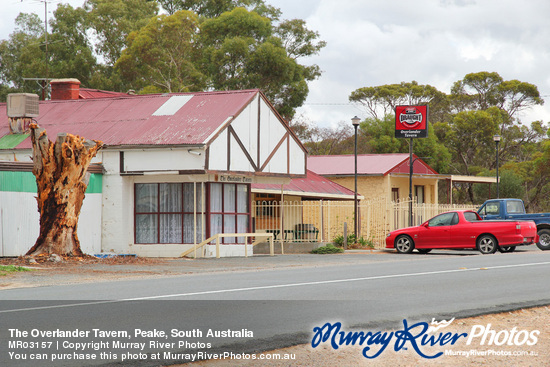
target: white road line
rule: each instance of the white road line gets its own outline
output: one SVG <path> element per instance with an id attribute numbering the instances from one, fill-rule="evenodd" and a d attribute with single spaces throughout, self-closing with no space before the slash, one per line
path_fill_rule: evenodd
<path id="1" fill-rule="evenodd" d="M 330 280 L 310 282 L 297 283 L 263 286 L 240 288 L 196 292 L 176 294 L 157 296 L 141 297 L 122 300 L 123 301 L 130 301 L 156 299 L 176 297 L 181 297 L 212 294 L 238 292 L 243 291 L 258 290 L 282 288 L 295 287 L 313 285 L 319 285 L 337 283 L 385 279 L 393 278 L 417 276 L 450 273 L 470 271 L 485 270 L 519 267 L 539 265 L 549 265 L 550 262 L 544 262 L 540 263 L 532 263 L 524 264 L 506 265 L 482 268 L 464 268 L 460 269 L 425 272 L 415 273 L 399 274 L 367 277 L 346 279 Z"/>
<path id="2" fill-rule="evenodd" d="M 508 265 L 504 265 L 480 268 L 465 268 L 449 270 L 388 275 L 355 278 L 295 283 L 264 286 L 225 289 L 206 291 L 172 294 L 131 298 L 116 300 L 108 300 L 69 304 L 34 307 L 0 311 L 0 314 L 5 313 L 40 310 L 91 305 L 148 300 L 162 299 L 180 297 L 186 297 L 199 295 L 203 295 L 249 291 L 270 289 L 283 288 L 340 283 L 375 280 L 405 277 L 430 275 L 450 273 L 466 272 L 482 270 L 488 270 L 509 268 L 522 267 L 545 265 L 550 265 L 550 262 L 542 262 L 538 263 L 532 263 Z"/>

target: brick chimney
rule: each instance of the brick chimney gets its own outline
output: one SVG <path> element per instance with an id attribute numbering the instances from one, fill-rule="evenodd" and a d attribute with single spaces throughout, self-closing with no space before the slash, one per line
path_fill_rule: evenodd
<path id="1" fill-rule="evenodd" d="M 70 100 L 79 99 L 80 80 L 76 79 L 70 78 L 68 79 L 55 79 L 50 81 L 51 89 L 51 100 Z"/>

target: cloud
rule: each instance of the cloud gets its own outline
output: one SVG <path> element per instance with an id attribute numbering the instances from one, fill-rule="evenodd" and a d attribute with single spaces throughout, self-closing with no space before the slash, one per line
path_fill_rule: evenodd
<path id="1" fill-rule="evenodd" d="M 469 73 L 484 71 L 498 72 L 505 80 L 517 79 L 537 85 L 541 93 L 550 102 L 550 29 L 547 25 L 550 12 L 550 2 L 544 1 L 517 2 L 510 0 L 418 0 L 413 2 L 402 0 L 383 1 L 371 0 L 338 0 L 304 1 L 274 0 L 268 2 L 282 9 L 284 18 L 294 18 L 293 14 L 298 14 L 307 21 L 309 28 L 318 31 L 327 44 L 319 56 L 300 61 L 307 63 L 317 63 L 323 71 L 321 78 L 310 85 L 310 94 L 305 106 L 298 111 L 317 124 L 330 126 L 340 121 L 348 121 L 358 111 L 356 106 L 342 106 L 353 90 L 361 87 L 415 81 L 421 84 L 429 84 L 448 94 L 452 84 Z M 526 123 L 535 120 L 550 121 L 550 105 L 531 110 L 523 116 Z"/>
<path id="2" fill-rule="evenodd" d="M 298 112 L 315 124 L 328 126 L 350 120 L 355 114 L 364 119 L 366 113 L 357 106 L 346 104 L 352 91 L 361 87 L 415 81 L 421 84 L 429 84 L 448 94 L 452 84 L 469 73 L 483 71 L 496 71 L 506 80 L 516 79 L 537 85 L 547 102 L 545 106 L 530 110 L 525 115 L 524 121 L 542 120 L 550 122 L 550 28 L 548 24 L 550 0 L 533 0 L 522 2 L 511 0 L 396 0 L 389 1 L 371 0 L 265 0 L 269 4 L 282 9 L 284 19 L 305 19 L 309 28 L 320 33 L 320 38 L 328 42 L 320 54 L 300 62 L 318 64 L 323 72 L 320 79 L 310 84 L 310 93 L 305 105 Z M 12 2 L 0 14 L 0 39 L 6 39 L 13 30 L 15 18 L 19 12 L 34 12 L 43 18 L 44 6 L 43 2 L 7 0 Z M 76 7 L 82 5 L 83 0 L 62 0 Z M 56 0 L 47 8 L 51 13 L 58 4 Z"/>

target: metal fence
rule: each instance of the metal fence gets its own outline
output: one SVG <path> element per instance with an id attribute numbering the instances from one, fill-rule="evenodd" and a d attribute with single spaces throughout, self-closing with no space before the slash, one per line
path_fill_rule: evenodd
<path id="1" fill-rule="evenodd" d="M 295 242 L 311 241 L 316 242 L 332 242 L 336 236 L 343 235 L 344 231 L 344 223 L 347 223 L 348 233 L 354 233 L 354 206 L 352 201 L 330 201 L 321 200 L 317 201 L 261 201 L 253 202 L 252 213 L 254 219 L 255 231 L 273 233 L 276 241 Z M 375 248 L 384 248 L 386 235 L 390 231 L 409 226 L 409 210 L 411 202 L 407 199 L 396 202 L 382 199 L 367 201 L 361 201 L 358 207 L 358 237 L 374 242 Z M 438 214 L 449 210 L 468 209 L 477 209 L 472 205 L 440 204 L 422 204 L 412 200 L 412 211 L 413 225 L 418 225 Z"/>

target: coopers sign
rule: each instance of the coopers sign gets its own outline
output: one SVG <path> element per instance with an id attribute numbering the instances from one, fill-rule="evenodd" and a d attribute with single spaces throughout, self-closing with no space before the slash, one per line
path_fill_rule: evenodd
<path id="1" fill-rule="evenodd" d="M 395 133 L 395 138 L 425 138 L 428 134 L 428 106 L 396 106 L 395 113 L 396 118 Z"/>

